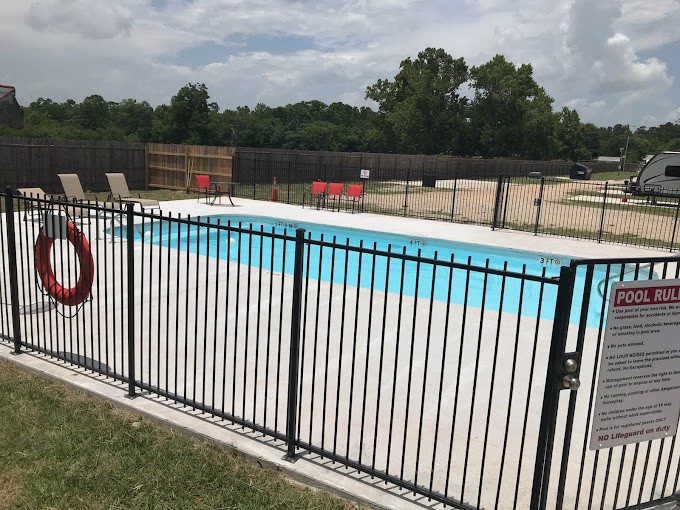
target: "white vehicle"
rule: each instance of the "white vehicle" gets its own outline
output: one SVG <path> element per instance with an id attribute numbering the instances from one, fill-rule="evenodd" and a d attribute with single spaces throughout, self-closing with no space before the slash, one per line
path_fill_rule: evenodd
<path id="1" fill-rule="evenodd" d="M 633 176 L 630 181 L 626 181 L 625 192 L 642 196 L 671 196 L 676 197 L 680 196 L 680 152 L 676 152 L 666 151 L 654 156 L 642 167 L 637 176 Z"/>

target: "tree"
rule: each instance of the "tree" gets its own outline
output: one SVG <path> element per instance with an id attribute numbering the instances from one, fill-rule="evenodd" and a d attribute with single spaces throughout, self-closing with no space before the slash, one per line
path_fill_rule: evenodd
<path id="1" fill-rule="evenodd" d="M 582 159 L 589 159 L 591 156 L 585 142 L 584 128 L 580 121 L 580 118 L 577 111 L 564 107 L 558 115 L 558 123 L 556 135 L 557 149 L 557 153 L 558 157 L 574 161 Z"/>
<path id="2" fill-rule="evenodd" d="M 464 124 L 464 111 L 467 100 L 457 92 L 461 85 L 468 80 L 468 67 L 462 58 L 454 59 L 442 49 L 427 48 L 419 53 L 415 61 L 408 58 L 401 62 L 399 72 L 393 81 L 381 79 L 366 89 L 366 98 L 376 101 L 379 105 L 379 111 L 386 119 L 385 125 L 391 132 L 385 135 L 393 138 L 396 150 L 408 153 L 418 153 L 433 154 L 444 152 L 457 152 L 461 149 L 457 138 L 458 128 Z"/>
<path id="3" fill-rule="evenodd" d="M 626 141 L 630 134 L 629 126 L 620 124 L 616 124 L 614 127 L 600 128 L 600 137 L 599 156 L 620 156 L 622 150 L 624 150 L 626 145 Z"/>
<path id="4" fill-rule="evenodd" d="M 479 144 L 478 153 L 486 157 L 523 155 L 530 146 L 535 153 L 536 144 L 532 140 L 540 131 L 540 120 L 547 122 L 545 129 L 548 136 L 544 136 L 544 143 L 550 142 L 553 119 L 548 119 L 547 113 L 553 100 L 546 93 L 533 79 L 533 68 L 529 63 L 517 67 L 500 55 L 496 55 L 487 63 L 470 69 L 471 85 L 475 92 L 471 112 L 472 129 Z"/>
<path id="5" fill-rule="evenodd" d="M 210 111 L 218 109 L 215 103 L 208 104 L 209 94 L 205 84 L 195 84 L 189 83 L 181 88 L 176 95 L 172 97 L 168 112 L 170 124 L 165 141 L 173 143 L 198 144 L 210 144 L 212 140 L 210 129 Z"/>
<path id="6" fill-rule="evenodd" d="M 600 129 L 592 123 L 587 123 L 582 126 L 584 137 L 585 145 L 588 152 L 588 159 L 596 159 L 600 154 L 600 140 L 601 136 Z"/>
<path id="7" fill-rule="evenodd" d="M 29 105 L 28 109 L 32 111 L 38 111 L 43 112 L 53 120 L 59 122 L 67 122 L 74 118 L 76 110 L 76 104 L 74 100 L 69 99 L 63 103 L 56 103 L 49 99 L 40 98 Z"/>
<path id="8" fill-rule="evenodd" d="M 111 115 L 113 124 L 124 133 L 125 139 L 132 142 L 148 142 L 151 138 L 153 115 L 153 109 L 147 101 L 138 102 L 133 99 L 126 99 L 115 105 L 111 110 Z"/>
<path id="9" fill-rule="evenodd" d="M 110 104 L 101 96 L 96 94 L 86 97 L 77 107 L 77 117 L 78 121 L 83 128 L 93 130 L 100 128 L 104 128 L 108 126 L 110 119 Z"/>
<path id="10" fill-rule="evenodd" d="M 316 150 L 347 151 L 350 145 L 349 131 L 342 126 L 337 125 L 327 121 L 314 121 L 289 136 L 286 145 L 288 147 L 304 150 Z"/>
<path id="11" fill-rule="evenodd" d="M 546 160 L 554 158 L 557 151 L 557 145 L 556 135 L 558 128 L 559 114 L 555 114 L 552 109 L 553 99 L 543 92 L 526 102 L 522 123 L 521 145 L 518 149 L 517 154 L 525 158 L 536 160 Z"/>

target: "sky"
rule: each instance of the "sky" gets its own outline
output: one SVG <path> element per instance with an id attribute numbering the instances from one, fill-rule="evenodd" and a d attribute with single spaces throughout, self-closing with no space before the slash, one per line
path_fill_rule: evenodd
<path id="1" fill-rule="evenodd" d="M 578 111 L 582 121 L 606 127 L 624 123 L 636 128 L 680 120 L 680 0 L 174 0 L 4 0 L 0 7 L 0 35 L 4 43 L 0 52 L 0 82 L 17 87 L 17 100 L 24 106 L 41 97 L 60 102 L 98 94 L 111 101 L 131 98 L 154 105 L 165 104 L 187 83 L 206 83 L 211 98 L 221 109 L 264 104 L 273 107 L 310 99 L 377 108 L 376 104 L 365 99 L 365 88 L 379 79 L 394 79 L 401 61 L 429 47 L 442 48 L 455 58 L 462 57 L 469 66 L 481 65 L 500 53 L 515 64 L 532 63 L 535 79 L 554 100 L 554 110 L 567 106 Z"/>

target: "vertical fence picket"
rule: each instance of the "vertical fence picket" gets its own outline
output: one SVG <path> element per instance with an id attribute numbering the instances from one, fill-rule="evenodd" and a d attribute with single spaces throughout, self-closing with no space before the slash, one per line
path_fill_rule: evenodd
<path id="1" fill-rule="evenodd" d="M 136 396 L 135 389 L 135 378 L 136 374 L 135 367 L 136 360 L 135 337 L 135 294 L 136 290 L 135 273 L 134 240 L 135 227 L 134 224 L 134 203 L 128 203 L 126 212 L 127 262 L 127 284 L 128 288 L 127 297 L 128 323 L 127 333 L 128 339 L 128 397 L 133 398 Z"/>
<path id="2" fill-rule="evenodd" d="M 295 451 L 297 443 L 297 408 L 299 360 L 302 304 L 302 287 L 304 251 L 304 229 L 296 229 L 296 233 L 293 284 L 290 348 L 288 383 L 287 419 L 286 428 L 287 452 L 285 458 L 290 461 L 295 460 Z"/>
<path id="3" fill-rule="evenodd" d="M 672 233 L 671 238 L 669 245 L 669 251 L 673 253 L 674 249 L 675 239 L 677 230 L 678 216 L 680 212 L 680 198 L 678 198 L 675 207 L 675 213 Z"/>
<path id="4" fill-rule="evenodd" d="M 496 188 L 494 202 L 491 227 L 493 231 L 494 230 L 499 227 L 499 220 L 500 210 L 502 203 L 503 175 L 498 175 L 496 184 Z"/>
<path id="5" fill-rule="evenodd" d="M 539 196 L 535 200 L 536 213 L 534 229 L 534 235 L 538 234 L 539 227 L 543 200 L 543 195 L 545 184 L 545 178 L 541 176 L 540 183 Z"/>
<path id="6" fill-rule="evenodd" d="M 10 292 L 12 316 L 14 353 L 21 354 L 21 332 L 19 302 L 17 254 L 15 229 L 14 200 L 14 193 L 12 187 L 7 187 L 5 198 L 5 213 L 7 236 L 8 257 L 10 278 Z"/>
<path id="7" fill-rule="evenodd" d="M 608 190 L 608 182 L 605 182 L 601 212 L 600 219 L 598 234 L 598 238 L 597 240 L 599 244 L 602 240 L 604 225 L 604 221 L 606 210 Z"/>

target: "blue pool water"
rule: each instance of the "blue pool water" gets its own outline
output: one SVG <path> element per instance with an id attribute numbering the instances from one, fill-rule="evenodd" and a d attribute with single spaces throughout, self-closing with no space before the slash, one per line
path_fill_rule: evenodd
<path id="1" fill-rule="evenodd" d="M 484 297 L 484 308 L 535 317 L 540 313 L 541 318 L 552 319 L 557 291 L 556 285 L 491 274 L 473 270 L 454 269 L 452 276 L 449 268 L 400 259 L 393 256 L 362 254 L 344 249 L 311 245 L 305 251 L 305 268 L 309 279 L 337 283 L 383 291 L 436 300 L 481 307 Z M 447 261 L 453 256 L 455 262 L 516 272 L 550 277 L 559 275 L 561 265 L 569 265 L 570 259 L 549 253 L 522 251 L 421 237 L 411 237 L 370 231 L 252 216 L 221 215 L 200 218 L 202 222 L 225 225 L 258 231 L 295 236 L 295 228 L 305 228 L 307 238 L 351 246 L 359 246 L 391 253 L 406 254 Z M 214 228 L 182 224 L 172 221 L 148 222 L 137 235 L 138 240 L 190 252 L 224 259 L 279 273 L 293 274 L 294 242 L 245 233 L 220 231 Z M 602 300 L 594 284 L 587 324 L 592 327 L 598 327 Z M 580 303 L 584 285 L 582 281 L 576 281 L 574 303 Z M 578 323 L 578 310 L 572 311 L 571 323 Z M 605 275 L 596 270 L 594 280 L 597 284 Z M 582 271 L 576 274 L 582 280 Z"/>

